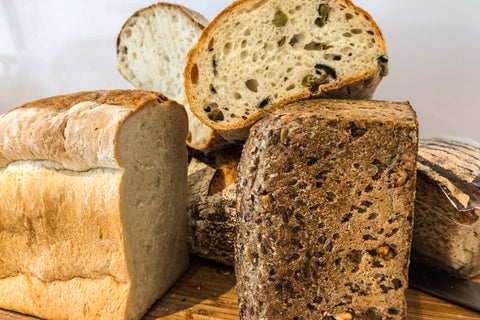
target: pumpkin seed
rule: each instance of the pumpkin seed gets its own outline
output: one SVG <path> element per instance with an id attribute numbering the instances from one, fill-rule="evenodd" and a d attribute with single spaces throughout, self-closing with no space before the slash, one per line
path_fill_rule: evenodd
<path id="1" fill-rule="evenodd" d="M 273 24 L 277 27 L 284 27 L 288 22 L 288 17 L 283 11 L 279 10 L 278 10 L 275 15 L 273 20 Z"/>
<path id="2" fill-rule="evenodd" d="M 222 111 L 217 109 L 216 109 L 209 113 L 208 118 L 213 121 L 222 121 L 224 120 L 224 116 Z"/>
<path id="3" fill-rule="evenodd" d="M 320 17 L 315 20 L 315 24 L 320 27 L 323 27 L 327 22 L 329 15 L 330 8 L 329 7 L 327 4 L 320 4 L 319 9 L 318 7 L 318 12 L 320 16 Z"/>
<path id="4" fill-rule="evenodd" d="M 303 87 L 306 87 L 312 93 L 317 91 L 320 85 L 326 84 L 329 83 L 329 79 L 327 74 L 320 75 L 319 77 L 315 77 L 315 76 L 308 74 L 310 75 L 307 75 L 303 78 L 301 83 Z"/>
<path id="5" fill-rule="evenodd" d="M 304 48 L 306 50 L 311 51 L 316 50 L 321 51 L 326 50 L 333 47 L 330 45 L 325 44 L 327 43 L 309 42 L 311 43 L 306 44 Z"/>

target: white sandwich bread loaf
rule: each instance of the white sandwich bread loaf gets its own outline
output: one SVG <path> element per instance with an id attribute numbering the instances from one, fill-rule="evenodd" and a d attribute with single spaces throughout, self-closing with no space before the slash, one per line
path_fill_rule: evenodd
<path id="1" fill-rule="evenodd" d="M 325 98 L 358 99 L 370 99 L 378 84 L 388 72 L 388 61 L 385 42 L 381 31 L 368 13 L 352 4 L 350 0 L 301 0 L 297 1 L 277 0 L 243 0 L 234 2 L 217 16 L 205 29 L 195 47 L 190 51 L 184 75 L 186 93 L 191 110 L 201 121 L 215 130 L 227 140 L 234 143 L 244 143 L 251 125 L 266 114 L 288 102 L 313 96 Z"/>
<path id="2" fill-rule="evenodd" d="M 226 141 L 199 120 L 191 112 L 185 94 L 183 83 L 183 71 L 185 67 L 188 52 L 196 43 L 208 21 L 199 13 L 179 5 L 167 3 L 159 3 L 137 11 L 127 20 L 120 32 L 117 39 L 117 68 L 124 78 L 131 83 L 138 89 L 161 92 L 168 97 L 184 105 L 189 119 L 189 134 L 187 138 L 187 144 L 191 147 L 198 150 L 211 150 L 223 148 L 228 145 Z"/>
<path id="3" fill-rule="evenodd" d="M 188 267 L 188 257 L 186 227 L 186 212 L 187 154 L 185 140 L 187 133 L 187 116 L 182 106 L 157 93 L 131 90 L 84 92 L 35 101 L 14 109 L 0 117 L 0 249 L 0 307 L 48 319 L 140 319 L 157 298 L 162 296 Z"/>

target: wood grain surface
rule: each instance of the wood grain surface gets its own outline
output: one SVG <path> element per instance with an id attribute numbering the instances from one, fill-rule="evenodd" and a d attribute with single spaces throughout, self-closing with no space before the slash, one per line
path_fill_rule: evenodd
<path id="1" fill-rule="evenodd" d="M 234 269 L 216 263 L 193 257 L 190 269 L 161 300 L 154 305 L 143 320 L 238 320 L 238 311 Z M 480 320 L 480 313 L 467 309 L 410 288 L 407 294 L 408 306 L 408 320 Z M 35 318 L 0 309 L 0 320 L 30 320 Z M 476 281 L 480 282 L 480 278 Z"/>

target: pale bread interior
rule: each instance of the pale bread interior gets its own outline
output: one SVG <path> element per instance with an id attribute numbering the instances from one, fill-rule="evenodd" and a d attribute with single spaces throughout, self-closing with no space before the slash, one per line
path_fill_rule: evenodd
<path id="1" fill-rule="evenodd" d="M 201 150 L 207 145 L 214 134 L 212 130 L 195 117 L 191 111 L 186 98 L 183 83 L 183 71 L 185 67 L 188 52 L 196 43 L 203 29 L 208 22 L 204 17 L 197 13 L 184 8 L 189 13 L 182 11 L 176 6 L 158 4 L 140 11 L 138 15 L 134 15 L 129 19 L 119 35 L 119 39 L 117 59 L 117 67 L 122 75 L 138 89 L 161 92 L 168 97 L 184 105 L 188 115 L 189 123 L 189 133 L 187 141 L 191 147 Z M 198 22 L 192 20 L 194 17 Z"/>

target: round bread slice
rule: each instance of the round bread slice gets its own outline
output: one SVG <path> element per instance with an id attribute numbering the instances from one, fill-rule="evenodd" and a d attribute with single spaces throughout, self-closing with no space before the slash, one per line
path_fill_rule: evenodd
<path id="1" fill-rule="evenodd" d="M 370 15 L 347 0 L 242 0 L 233 3 L 223 11 L 206 27 L 197 44 L 190 52 L 184 74 L 186 95 L 192 111 L 201 121 L 215 130 L 230 142 L 241 143 L 247 138 L 249 127 L 267 113 L 291 101 L 311 97 L 351 99 L 370 99 L 380 81 L 388 72 L 388 61 L 383 34 Z"/>
<path id="2" fill-rule="evenodd" d="M 124 78 L 131 83 L 138 89 L 160 92 L 184 105 L 188 115 L 189 125 L 189 134 L 186 142 L 190 147 L 200 150 L 209 150 L 220 149 L 228 145 L 226 141 L 196 118 L 190 110 L 185 94 L 183 84 L 183 71 L 185 67 L 188 52 L 196 43 L 208 21 L 199 13 L 182 6 L 168 3 L 159 3 L 137 11 L 127 20 L 117 38 L 117 68 Z"/>

